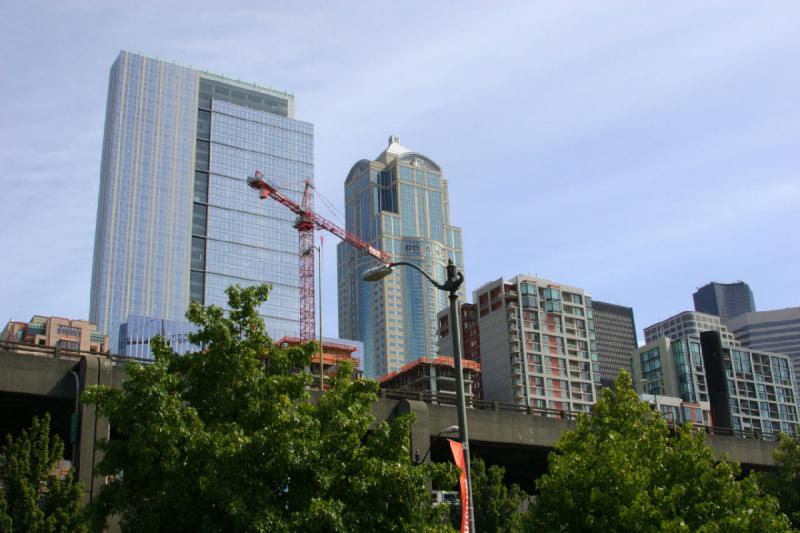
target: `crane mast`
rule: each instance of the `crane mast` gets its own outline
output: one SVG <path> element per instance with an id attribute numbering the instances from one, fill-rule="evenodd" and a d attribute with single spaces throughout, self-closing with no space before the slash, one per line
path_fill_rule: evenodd
<path id="1" fill-rule="evenodd" d="M 266 181 L 259 170 L 246 180 L 249 186 L 259 191 L 260 199 L 271 198 L 280 203 L 298 216 L 293 226 L 299 232 L 299 276 L 301 288 L 300 309 L 300 336 L 303 341 L 309 341 L 315 339 L 314 288 L 314 260 L 313 245 L 315 228 L 323 229 L 335 235 L 344 241 L 384 263 L 391 263 L 391 255 L 370 245 L 312 210 L 312 185 L 307 179 L 301 206 L 284 195 L 274 186 Z"/>

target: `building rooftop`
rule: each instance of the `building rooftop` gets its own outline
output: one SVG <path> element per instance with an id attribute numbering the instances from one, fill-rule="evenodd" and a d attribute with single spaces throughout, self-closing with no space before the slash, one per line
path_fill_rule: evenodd
<path id="1" fill-rule="evenodd" d="M 156 56 L 152 56 L 136 51 L 120 50 L 120 56 L 124 53 L 135 55 L 156 61 L 168 63 L 197 72 L 210 77 L 246 88 L 272 93 L 286 97 L 294 98 L 294 94 L 288 91 L 252 82 L 244 81 L 240 79 L 229 78 L 223 74 L 216 73 L 177 62 L 173 60 L 163 59 Z"/>

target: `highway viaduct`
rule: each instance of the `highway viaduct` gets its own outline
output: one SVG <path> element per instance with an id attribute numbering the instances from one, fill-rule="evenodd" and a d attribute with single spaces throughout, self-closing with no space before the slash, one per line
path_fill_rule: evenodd
<path id="1" fill-rule="evenodd" d="M 96 442 L 110 435 L 109 423 L 96 414 L 94 407 L 76 403 L 76 394 L 93 385 L 121 387 L 125 377 L 125 360 L 103 355 L 59 351 L 53 348 L 33 347 L 20 354 L 19 347 L 0 344 L 0 435 L 18 432 L 29 425 L 32 417 L 50 411 L 53 421 L 53 428 L 66 443 L 65 456 L 72 460 L 86 491 L 85 498 L 90 501 L 104 483 L 104 478 L 91 475 L 100 455 Z M 467 409 L 471 451 L 489 463 L 505 466 L 507 473 L 507 481 L 519 483 L 523 488 L 530 491 L 536 478 L 546 471 L 547 455 L 563 432 L 574 428 L 575 421 L 505 410 L 502 405 L 482 401 L 483 409 Z M 381 391 L 381 396 L 373 409 L 377 419 L 388 419 L 399 414 L 413 413 L 416 419 L 411 433 L 411 450 L 415 457 L 437 461 L 448 460 L 447 435 L 441 435 L 442 430 L 458 423 L 454 406 L 423 401 L 389 391 Z M 708 441 L 719 458 L 725 453 L 729 459 L 741 463 L 744 469 L 768 470 L 774 468 L 772 453 L 776 443 L 770 441 L 709 434 Z M 69 430 L 73 412 L 77 412 L 77 432 Z M 71 433 L 77 433 L 75 442 L 71 443 Z"/>

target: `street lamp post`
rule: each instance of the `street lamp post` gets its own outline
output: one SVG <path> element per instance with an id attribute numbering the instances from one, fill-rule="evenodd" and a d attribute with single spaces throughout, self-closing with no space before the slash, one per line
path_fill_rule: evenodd
<path id="1" fill-rule="evenodd" d="M 474 533 L 475 529 L 475 523 L 471 476 L 465 394 L 462 364 L 462 349 L 457 292 L 464 280 L 463 274 L 457 270 L 456 266 L 450 258 L 447 267 L 447 278 L 444 283 L 440 283 L 433 279 L 429 274 L 413 263 L 404 261 L 394 262 L 369 269 L 363 275 L 364 280 L 370 282 L 379 281 L 393 272 L 394 267 L 401 266 L 408 266 L 418 271 L 433 285 L 440 290 L 448 292 L 450 305 L 450 329 L 452 338 L 457 389 L 456 396 L 459 436 L 463 452 L 468 491 L 469 527 L 470 531 Z"/>

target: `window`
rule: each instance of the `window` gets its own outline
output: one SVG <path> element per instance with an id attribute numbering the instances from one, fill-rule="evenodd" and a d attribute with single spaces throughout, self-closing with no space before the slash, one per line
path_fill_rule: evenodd
<path id="1" fill-rule="evenodd" d="M 59 340 L 57 344 L 59 348 L 73 350 L 79 350 L 80 347 L 79 342 L 75 341 Z"/>
<path id="2" fill-rule="evenodd" d="M 196 169 L 208 171 L 209 167 L 210 143 L 207 141 L 196 140 Z"/>
<path id="3" fill-rule="evenodd" d="M 738 373 L 742 373 L 748 375 L 752 374 L 752 368 L 750 362 L 749 353 L 737 350 L 731 350 L 731 358 L 733 363 L 734 371 Z"/>
<path id="4" fill-rule="evenodd" d="M 196 301 L 202 304 L 204 303 L 205 275 L 203 272 L 191 271 L 190 276 L 190 297 L 192 301 Z"/>
<path id="5" fill-rule="evenodd" d="M 200 109 L 198 110 L 197 125 L 197 137 L 208 140 L 210 137 L 211 115 L 209 111 Z"/>
<path id="6" fill-rule="evenodd" d="M 550 312 L 561 312 L 562 310 L 561 302 L 559 301 L 547 301 L 545 302 L 544 303 L 544 307 L 545 311 Z"/>
<path id="7" fill-rule="evenodd" d="M 559 289 L 551 288 L 544 288 L 540 290 L 543 299 L 548 300 L 560 300 L 561 298 Z"/>
<path id="8" fill-rule="evenodd" d="M 207 172 L 195 171 L 194 194 L 194 202 L 208 203 L 209 176 Z"/>
<path id="9" fill-rule="evenodd" d="M 201 204 L 194 204 L 192 223 L 192 234 L 195 235 L 206 236 L 207 220 L 207 215 L 208 207 Z"/>
<path id="10" fill-rule="evenodd" d="M 80 337 L 80 328 L 67 326 L 63 325 L 57 325 L 57 333 L 60 335 L 64 335 L 76 337 Z"/>
<path id="11" fill-rule="evenodd" d="M 643 378 L 646 382 L 644 387 L 646 392 L 650 394 L 661 394 L 661 384 L 662 370 L 660 356 L 660 349 L 655 347 L 640 354 L 640 358 Z"/>
<path id="12" fill-rule="evenodd" d="M 192 237 L 191 258 L 191 269 L 205 270 L 205 249 L 206 239 L 199 237 Z"/>

